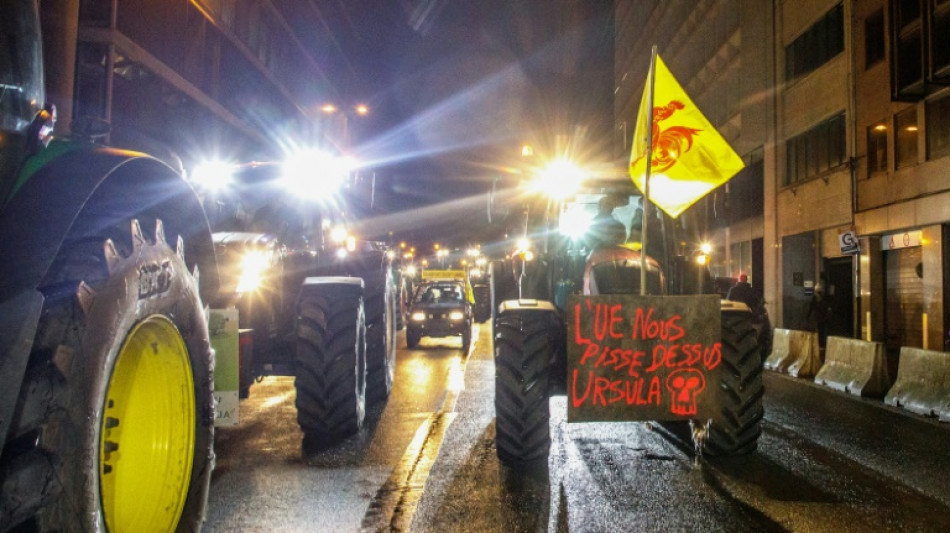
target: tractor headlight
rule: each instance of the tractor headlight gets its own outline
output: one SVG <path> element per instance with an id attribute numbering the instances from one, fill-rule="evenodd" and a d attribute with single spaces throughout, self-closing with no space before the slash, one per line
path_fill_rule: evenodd
<path id="1" fill-rule="evenodd" d="M 562 211 L 559 221 L 559 231 L 561 234 L 571 238 L 577 240 L 585 236 L 589 230 L 593 220 L 593 213 L 590 213 L 581 208 L 577 208 L 575 204 Z"/>
<path id="2" fill-rule="evenodd" d="M 464 313 L 460 311 L 453 311 L 449 313 L 449 319 L 455 321 L 463 320 L 464 318 Z"/>
<path id="3" fill-rule="evenodd" d="M 282 183 L 287 190 L 305 199 L 314 200 L 320 200 L 333 195 L 342 187 L 354 165 L 349 159 L 335 156 L 327 152 L 317 149 L 304 149 L 291 154 L 283 163 Z"/>
<path id="4" fill-rule="evenodd" d="M 535 192 L 544 193 L 557 200 L 565 200 L 577 191 L 583 183 L 585 176 L 585 171 L 567 158 L 556 158 L 543 168 L 529 185 L 529 189 Z"/>
<path id="5" fill-rule="evenodd" d="M 260 288 L 263 283 L 266 272 L 272 264 L 272 256 L 270 252 L 255 250 L 246 253 L 242 259 L 241 264 L 241 272 L 237 288 L 238 293 L 252 292 Z"/>
<path id="6" fill-rule="evenodd" d="M 410 317 L 411 320 L 416 321 L 424 321 L 426 317 L 425 313 L 424 312 L 420 312 L 416 311 L 418 312 L 413 312 Z"/>
<path id="7" fill-rule="evenodd" d="M 200 164 L 191 171 L 191 180 L 198 186 L 203 189 L 214 192 L 222 190 L 226 188 L 233 182 L 235 167 L 223 161 L 210 161 Z"/>

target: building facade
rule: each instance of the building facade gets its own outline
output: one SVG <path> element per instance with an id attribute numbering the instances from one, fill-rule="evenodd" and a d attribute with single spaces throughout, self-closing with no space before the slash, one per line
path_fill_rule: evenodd
<path id="1" fill-rule="evenodd" d="M 142 150 L 187 168 L 207 157 L 231 158 L 237 161 L 258 157 L 274 157 L 285 144 L 288 135 L 321 141 L 326 129 L 340 126 L 320 112 L 322 103 L 336 100 L 337 88 L 301 41 L 290 22 L 299 16 L 317 16 L 313 3 L 239 0 L 54 0 L 41 2 L 50 100 L 60 108 L 59 132 L 94 137 L 111 145 Z"/>
<path id="2" fill-rule="evenodd" d="M 793 329 L 814 329 L 816 315 L 810 303 L 817 288 L 831 301 L 831 311 L 823 320 L 829 334 L 884 341 L 892 371 L 901 345 L 943 350 L 950 318 L 944 296 L 948 291 L 950 253 L 945 245 L 950 231 L 950 0 L 724 0 L 649 2 L 616 1 L 615 117 L 620 129 L 634 121 L 648 66 L 650 46 L 654 44 L 682 85 L 745 161 L 748 167 L 720 191 L 693 209 L 719 210 L 712 219 L 718 255 L 712 264 L 715 275 L 730 277 L 746 271 L 764 297 L 775 326 Z M 629 135 L 617 142 L 618 151 L 629 150 Z M 757 203 L 759 208 L 738 208 L 745 201 Z M 758 186 L 739 180 L 760 181 Z"/>

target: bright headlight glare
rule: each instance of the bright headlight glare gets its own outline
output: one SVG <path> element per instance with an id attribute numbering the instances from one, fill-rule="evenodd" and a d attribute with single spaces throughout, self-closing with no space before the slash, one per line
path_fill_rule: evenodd
<path id="1" fill-rule="evenodd" d="M 356 247 L 356 236 L 348 235 L 345 240 L 345 246 L 346 250 L 350 252 L 355 251 Z"/>
<path id="2" fill-rule="evenodd" d="M 340 248 L 336 250 L 336 257 L 339 259 L 343 259 L 347 257 L 348 253 L 346 249 L 344 248 Z"/>
<path id="3" fill-rule="evenodd" d="M 700 248 L 702 253 L 706 255 L 710 254 L 712 250 L 712 245 L 709 243 L 703 243 Z"/>
<path id="4" fill-rule="evenodd" d="M 531 243 L 529 239 L 525 238 L 521 238 L 517 241 L 516 245 L 519 250 L 526 250 L 530 248 L 531 247 Z"/>
<path id="5" fill-rule="evenodd" d="M 208 161 L 197 166 L 191 173 L 191 180 L 197 185 L 202 188 L 213 191 L 218 191 L 226 188 L 232 183 L 234 175 L 234 167 L 223 161 Z"/>
<path id="6" fill-rule="evenodd" d="M 329 153 L 316 149 L 304 149 L 291 155 L 283 162 L 283 184 L 290 191 L 305 199 L 316 200 L 322 199 L 337 192 L 345 181 L 351 167 L 349 160 L 344 158 L 336 157 Z"/>
<path id="7" fill-rule="evenodd" d="M 704 254 L 701 254 L 696 257 L 696 261 L 698 265 L 706 265 L 708 261 L 708 256 Z"/>
<path id="8" fill-rule="evenodd" d="M 525 261 L 531 261 L 533 260 L 535 256 L 533 252 L 529 250 L 524 250 L 526 251 L 523 251 L 522 255 Z"/>
<path id="9" fill-rule="evenodd" d="M 417 272 L 417 270 L 415 266 L 409 265 L 411 266 L 406 267 L 405 272 L 408 276 L 415 276 Z"/>
<path id="10" fill-rule="evenodd" d="M 259 251 L 249 251 L 243 256 L 241 264 L 241 274 L 238 282 L 237 291 L 239 293 L 251 292 L 258 289 L 262 284 L 264 276 L 272 261 L 272 257 L 269 252 Z"/>
<path id="11" fill-rule="evenodd" d="M 470 276 L 473 277 L 477 278 L 482 276 L 482 272 L 481 269 L 477 268 L 472 268 L 470 271 Z"/>
<path id="12" fill-rule="evenodd" d="M 348 233 L 344 226 L 336 226 L 331 230 L 330 234 L 330 238 L 332 242 L 337 243 L 342 243 L 347 239 Z"/>
<path id="13" fill-rule="evenodd" d="M 488 260 L 484 257 L 480 257 L 476 259 L 475 264 L 480 267 L 482 267 L 486 265 Z"/>
<path id="14" fill-rule="evenodd" d="M 425 313 L 421 312 L 413 312 L 410 317 L 412 321 L 424 321 L 426 317 Z"/>
<path id="15" fill-rule="evenodd" d="M 573 208 L 570 205 L 561 215 L 559 221 L 559 232 L 573 239 L 579 239 L 586 235 L 590 227 L 594 215 L 581 208 Z"/>
<path id="16" fill-rule="evenodd" d="M 460 320 L 464 319 L 464 313 L 463 313 L 459 311 L 453 311 L 448 314 L 450 315 L 449 316 L 450 320 Z"/>
<path id="17" fill-rule="evenodd" d="M 574 163 L 564 158 L 559 158 L 550 162 L 541 172 L 531 185 L 531 189 L 544 193 L 553 198 L 563 200 L 575 193 L 584 180 L 584 172 Z"/>

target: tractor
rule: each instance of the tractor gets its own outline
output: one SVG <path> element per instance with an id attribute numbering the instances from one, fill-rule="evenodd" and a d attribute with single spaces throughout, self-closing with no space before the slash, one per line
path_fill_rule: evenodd
<path id="1" fill-rule="evenodd" d="M 603 172 L 586 176 L 569 195 L 564 186 L 537 188 L 562 195 L 528 194 L 510 227 L 524 228 L 503 259 L 490 262 L 490 274 L 495 375 L 496 449 L 501 463 L 514 467 L 547 460 L 550 446 L 550 395 L 568 395 L 568 421 L 613 421 L 658 420 L 679 435 L 690 425 L 703 438 L 699 452 L 714 456 L 745 454 L 755 450 L 763 416 L 762 359 L 753 327 L 753 315 L 744 304 L 722 300 L 716 295 L 700 244 L 703 234 L 702 223 L 689 211 L 674 219 L 654 208 L 648 211 L 647 239 L 643 240 L 644 197 L 628 177 Z"/>
<path id="2" fill-rule="evenodd" d="M 55 107 L 46 104 L 38 8 L 36 0 L 11 0 L 0 3 L 0 251 L 0 440 L 0 531 L 195 531 L 202 525 L 214 460 L 213 358 L 203 303 L 217 293 L 216 268 L 209 225 L 197 195 L 183 177 L 166 163 L 144 154 L 108 148 L 83 139 L 54 139 Z"/>
<path id="3" fill-rule="evenodd" d="M 236 308 L 243 339 L 240 360 L 240 397 L 246 397 L 253 382 L 266 376 L 295 376 L 297 418 L 303 432 L 305 445 L 332 442 L 360 430 L 367 405 L 387 400 L 394 382 L 398 294 L 393 265 L 395 253 L 382 242 L 360 239 L 349 229 L 355 221 L 343 217 L 352 213 L 362 191 L 345 159 L 326 149 L 302 149 L 287 156 L 283 161 L 234 165 L 208 163 L 195 169 L 193 177 L 211 223 L 223 290 L 210 306 L 217 309 Z"/>

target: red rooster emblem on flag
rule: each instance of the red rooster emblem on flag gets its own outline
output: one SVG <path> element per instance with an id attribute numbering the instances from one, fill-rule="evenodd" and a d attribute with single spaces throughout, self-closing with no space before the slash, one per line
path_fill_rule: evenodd
<path id="1" fill-rule="evenodd" d="M 665 129 L 661 129 L 660 122 L 670 118 L 678 110 L 684 109 L 684 104 L 676 99 L 664 106 L 657 106 L 653 108 L 652 136 L 652 154 L 651 169 L 656 172 L 662 172 L 672 167 L 678 160 L 681 154 L 689 151 L 693 144 L 693 136 L 701 132 L 703 130 L 680 126 L 671 126 Z M 645 154 L 632 163 L 638 162 Z"/>

